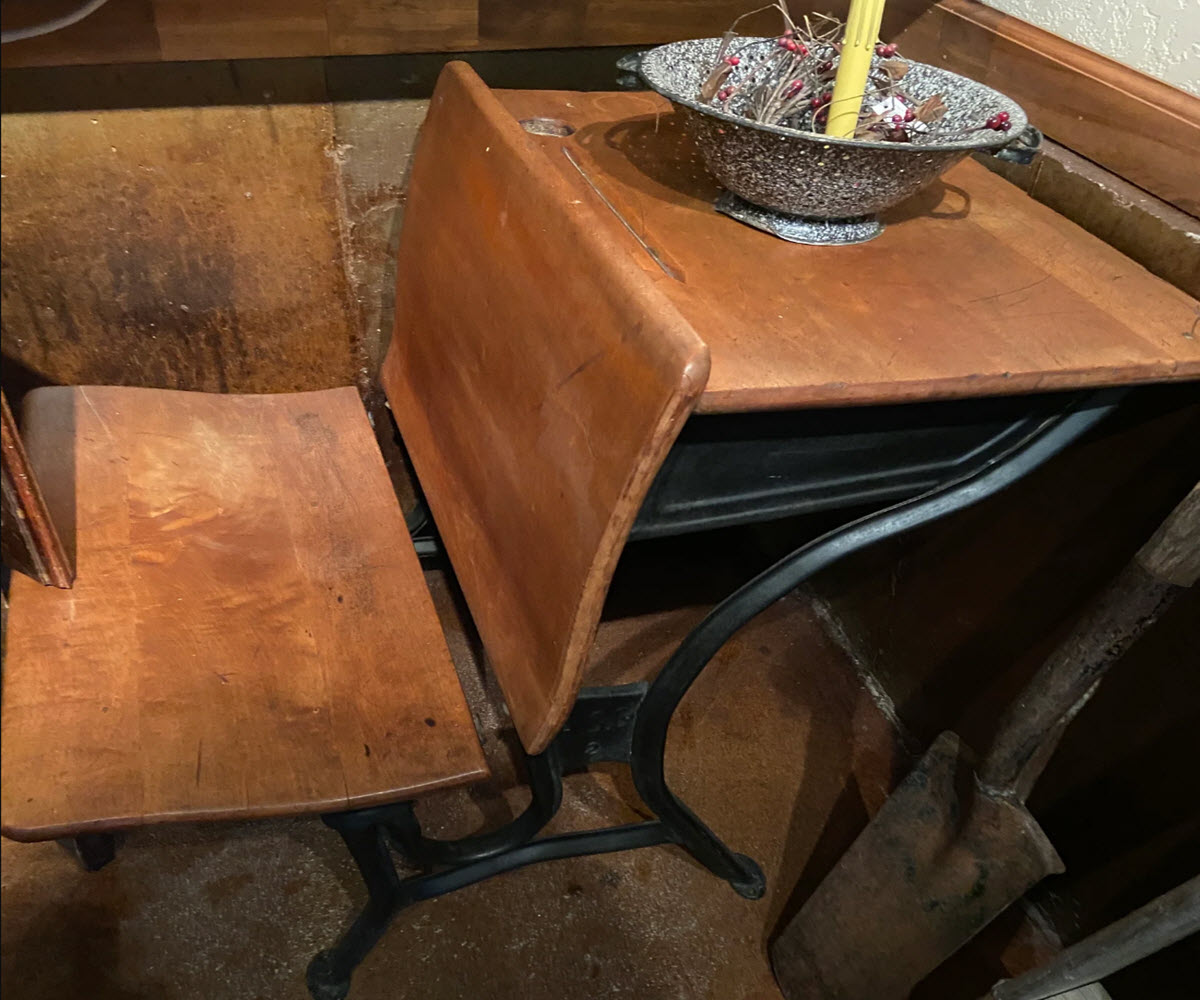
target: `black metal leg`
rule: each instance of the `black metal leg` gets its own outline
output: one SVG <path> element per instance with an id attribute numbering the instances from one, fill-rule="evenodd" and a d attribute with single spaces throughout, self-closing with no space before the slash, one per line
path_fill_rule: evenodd
<path id="1" fill-rule="evenodd" d="M 336 946 L 316 957 L 308 969 L 308 986 L 315 1000 L 340 1000 L 347 995 L 351 972 L 372 949 L 400 908 L 451 892 L 501 873 L 543 861 L 670 843 L 678 844 L 747 899 L 761 897 L 766 883 L 755 861 L 734 852 L 672 793 L 665 779 L 664 759 L 668 728 L 676 708 L 704 667 L 737 630 L 809 577 L 851 552 L 958 511 L 1005 488 L 1076 440 L 1117 407 L 1122 391 L 1105 391 L 1077 407 L 1042 422 L 1008 450 L 953 482 L 848 524 L 796 550 L 723 601 L 685 639 L 652 683 L 582 691 L 566 725 L 544 753 L 527 758 L 533 800 L 526 812 L 499 830 L 449 843 L 424 837 L 409 803 L 325 817 L 346 842 L 368 887 L 369 902 Z M 562 776 L 598 760 L 629 763 L 637 791 L 656 819 L 631 825 L 535 839 L 560 806 Z M 401 881 L 391 861 L 389 842 L 426 872 Z"/>
<path id="2" fill-rule="evenodd" d="M 73 850 L 81 864 L 86 870 L 92 872 L 98 871 L 115 859 L 116 844 L 114 835 L 105 833 L 97 834 L 83 834 L 73 839 Z"/>
<path id="3" fill-rule="evenodd" d="M 644 801 L 672 831 L 673 839 L 745 897 L 758 898 L 763 892 L 762 873 L 751 859 L 733 852 L 670 791 L 665 779 L 664 762 L 668 726 L 678 705 L 705 666 L 736 632 L 777 600 L 791 592 L 809 577 L 850 553 L 963 509 L 1007 487 L 1082 436 L 1115 409 L 1126 390 L 1101 391 L 1086 402 L 1041 422 L 1001 456 L 959 478 L 920 495 L 844 525 L 795 550 L 722 602 L 686 637 L 652 683 L 639 710 L 633 737 L 631 764 L 635 784 Z"/>
<path id="4" fill-rule="evenodd" d="M 383 824 L 389 817 L 389 809 L 334 815 L 326 818 L 326 822 L 338 830 L 356 863 L 368 890 L 368 901 L 351 926 L 334 947 L 318 954 L 308 966 L 307 985 L 314 1000 L 342 1000 L 348 994 L 352 972 L 377 943 L 401 906 L 400 881 L 389 853 Z"/>

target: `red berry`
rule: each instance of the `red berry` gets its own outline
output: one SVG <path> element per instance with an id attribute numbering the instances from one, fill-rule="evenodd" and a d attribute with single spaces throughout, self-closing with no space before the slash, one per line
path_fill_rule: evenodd
<path id="1" fill-rule="evenodd" d="M 904 115 L 900 114 L 896 114 L 891 117 L 892 122 L 899 124 L 904 122 L 906 119 Z"/>
<path id="2" fill-rule="evenodd" d="M 833 71 L 834 64 L 831 60 L 823 63 L 818 67 L 818 71 L 823 74 Z"/>
<path id="3" fill-rule="evenodd" d="M 904 121 L 909 122 L 913 121 L 916 117 L 915 112 L 910 108 L 906 110 L 904 116 Z"/>
<path id="4" fill-rule="evenodd" d="M 985 123 L 985 128 L 994 130 L 998 128 L 1000 124 L 999 120 L 994 115 L 993 117 L 989 117 Z"/>
<path id="5" fill-rule="evenodd" d="M 722 88 L 717 94 L 717 98 L 722 101 L 727 100 L 731 95 L 733 91 L 729 88 Z"/>
<path id="6" fill-rule="evenodd" d="M 1000 122 L 1008 122 L 1010 119 L 1010 115 L 1006 112 L 1000 111 L 1002 112 L 997 113 L 995 117 Z"/>
<path id="7" fill-rule="evenodd" d="M 999 122 L 999 129 L 1006 132 L 1011 129 L 1011 122 L 1007 121 Z"/>
<path id="8" fill-rule="evenodd" d="M 797 50 L 801 56 L 807 56 L 809 53 L 809 49 L 804 44 L 799 44 Z"/>
<path id="9" fill-rule="evenodd" d="M 875 53 L 882 57 L 890 57 L 895 55 L 898 49 L 898 48 L 893 42 L 885 45 L 876 45 Z"/>
<path id="10" fill-rule="evenodd" d="M 740 58 L 736 56 L 729 56 L 724 60 L 729 66 L 734 67 L 740 65 Z"/>
<path id="11" fill-rule="evenodd" d="M 819 97 L 813 97 L 809 103 L 811 108 L 816 109 L 821 106 L 822 102 Z"/>

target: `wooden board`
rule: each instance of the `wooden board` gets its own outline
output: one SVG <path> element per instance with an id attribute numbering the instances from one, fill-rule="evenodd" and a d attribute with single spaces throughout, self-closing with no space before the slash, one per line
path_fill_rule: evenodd
<path id="1" fill-rule="evenodd" d="M 4 67 L 154 61 L 162 58 L 155 18 L 157 4 L 152 0 L 109 0 L 102 7 L 83 20 L 56 32 L 3 45 L 1 57 Z M 82 6 L 74 0 L 4 0 L 1 14 L 4 31 L 22 29 L 65 16 Z"/>
<path id="2" fill-rule="evenodd" d="M 41 389 L 29 395 L 25 412 L 30 453 L 57 462 L 64 478 L 73 475 L 77 522 L 77 579 L 71 591 L 45 588 L 21 576 L 13 579 L 2 715 L 4 740 L 3 833 L 18 840 L 38 840 L 174 820 L 245 818 L 360 808 L 483 777 L 487 768 L 414 551 L 355 389 L 290 395 L 238 396 L 107 387 Z"/>
<path id="3" fill-rule="evenodd" d="M 1197 178 L 1200 155 L 1200 98 L 974 0 L 941 0 L 896 37 L 905 56 L 939 65 L 990 85 L 1020 102 L 1040 129 L 1059 142 L 1194 216 L 1200 214 L 1200 182 Z"/>
<path id="4" fill-rule="evenodd" d="M 241 59 L 323 55 L 330 51 L 325 0 L 241 0 L 237 3 L 214 3 L 210 0 L 171 0 L 153 4 L 162 60 Z"/>
<path id="5" fill-rule="evenodd" d="M 42 584 L 68 588 L 74 576 L 71 559 L 58 535 L 40 488 L 34 471 L 29 462 L 6 397 L 0 391 L 0 406 L 2 425 L 0 432 L 0 457 L 3 507 L 2 530 L 2 555 L 5 566 L 29 576 Z"/>
<path id="6" fill-rule="evenodd" d="M 229 392 L 298 391 L 344 385 L 356 380 L 364 359 L 339 231 L 336 166 L 327 152 L 334 138 L 329 106 L 296 104 L 284 106 L 183 108 L 5 116 L 3 133 L 0 195 L 4 223 L 0 240 L 4 384 L 15 407 L 19 390 L 41 384 L 119 384 Z"/>
<path id="7" fill-rule="evenodd" d="M 950 398 L 1200 377 L 1200 304 L 971 160 L 964 161 L 920 195 L 890 213 L 884 235 L 861 246 L 824 248 L 795 246 L 716 214 L 710 206 L 718 191 L 667 102 L 649 93 L 563 93 L 497 92 L 514 119 L 543 116 L 565 120 L 578 130 L 568 139 L 541 139 L 541 159 L 578 199 L 596 208 L 598 224 L 690 322 L 711 351 L 712 372 L 697 409 L 710 412 Z M 664 274 L 604 206 L 562 153 L 565 144 L 613 203 L 684 280 Z M 549 194 L 528 210 L 547 214 L 555 209 Z"/>
<path id="8" fill-rule="evenodd" d="M 576 694 L 615 562 L 648 486 L 708 376 L 708 354 L 695 332 L 586 203 L 540 155 L 537 142 L 509 116 L 468 66 L 452 62 L 439 81 L 415 158 L 399 254 L 395 334 L 383 368 L 382 382 L 525 749 L 540 752 L 563 723 Z"/>
<path id="9" fill-rule="evenodd" d="M 477 0 L 407 0 L 399 4 L 391 0 L 327 0 L 330 52 L 335 55 L 375 54 L 402 51 L 455 51 L 477 47 Z"/>

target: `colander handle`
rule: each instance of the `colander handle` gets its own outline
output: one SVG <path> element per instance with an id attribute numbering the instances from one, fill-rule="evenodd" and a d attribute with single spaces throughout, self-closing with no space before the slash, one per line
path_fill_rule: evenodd
<path id="1" fill-rule="evenodd" d="M 646 50 L 626 54 L 616 61 L 617 75 L 617 86 L 624 90 L 636 90 L 647 89 L 640 73 L 641 61 Z"/>
<path id="2" fill-rule="evenodd" d="M 1003 146 L 997 149 L 992 155 L 999 159 L 1024 165 L 1030 164 L 1036 156 L 1044 137 L 1040 130 L 1031 125 L 1027 125 L 1024 130 Z"/>

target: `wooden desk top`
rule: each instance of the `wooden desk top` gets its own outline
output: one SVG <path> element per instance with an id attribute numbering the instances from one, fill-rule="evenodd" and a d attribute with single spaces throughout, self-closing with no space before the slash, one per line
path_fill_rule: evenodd
<path id="1" fill-rule="evenodd" d="M 700 162 L 669 103 L 655 94 L 496 91 L 499 101 L 517 118 L 546 117 L 564 120 L 577 130 L 569 138 L 529 135 L 529 155 L 545 154 L 583 202 L 595 204 L 597 225 L 607 226 L 711 348 L 711 374 L 696 411 L 720 412 L 948 398 L 1200 378 L 1200 304 L 972 160 L 961 162 L 923 193 L 889 213 L 885 232 L 873 242 L 853 247 L 818 248 L 793 245 L 717 214 L 711 206 L 719 188 Z M 561 151 L 565 145 L 606 197 L 683 280 L 668 276 L 625 230 Z"/>

